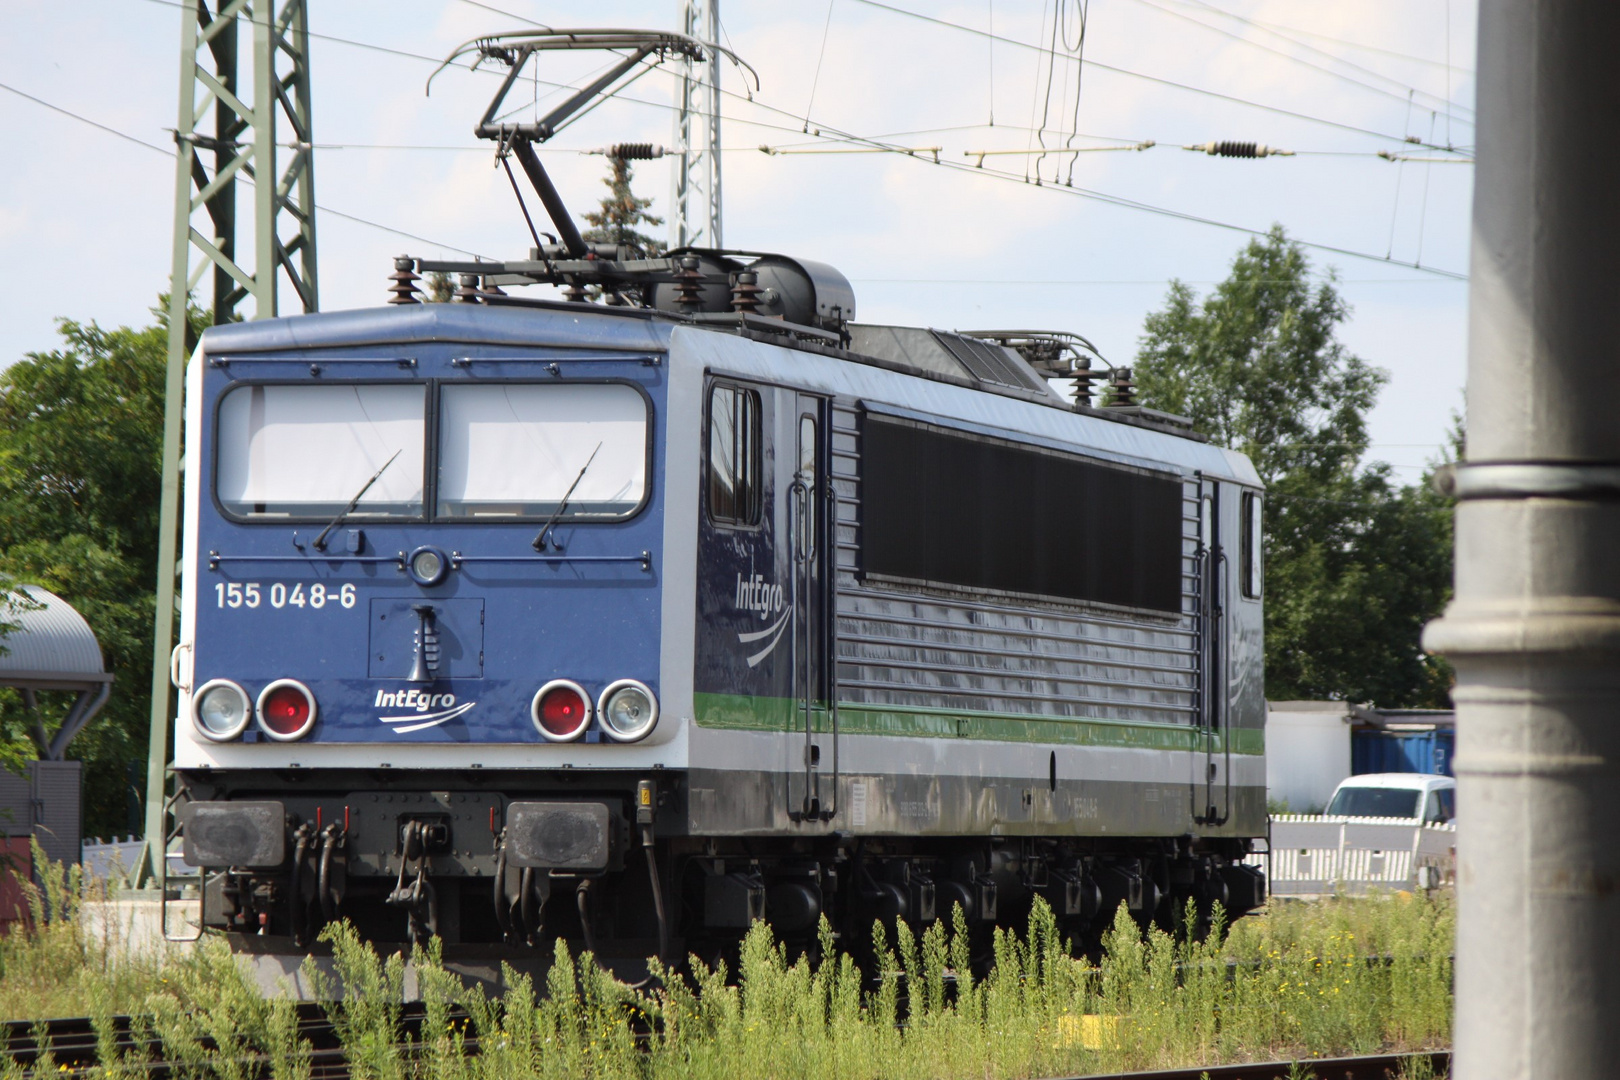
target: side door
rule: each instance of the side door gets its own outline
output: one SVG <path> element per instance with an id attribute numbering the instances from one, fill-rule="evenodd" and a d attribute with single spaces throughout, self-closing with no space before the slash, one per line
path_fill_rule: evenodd
<path id="1" fill-rule="evenodd" d="M 835 815 L 838 766 L 838 739 L 833 704 L 831 642 L 832 620 L 829 494 L 831 490 L 827 443 L 828 401 L 822 397 L 787 388 L 777 390 L 777 466 L 778 520 L 784 524 L 789 554 L 791 595 L 792 697 L 797 745 L 789 751 L 789 814 L 796 821 L 826 821 Z M 802 770 L 802 782 L 794 782 L 793 774 Z"/>
<path id="2" fill-rule="evenodd" d="M 1199 544 L 1197 564 L 1199 605 L 1197 627 L 1199 676 L 1198 745 L 1196 756 L 1200 774 L 1195 778 L 1194 821 L 1202 826 L 1223 825 L 1230 815 L 1229 740 L 1230 703 L 1229 699 L 1228 600 L 1229 575 L 1224 539 L 1230 532 L 1228 519 L 1236 493 L 1232 486 L 1201 476 L 1199 482 Z"/>

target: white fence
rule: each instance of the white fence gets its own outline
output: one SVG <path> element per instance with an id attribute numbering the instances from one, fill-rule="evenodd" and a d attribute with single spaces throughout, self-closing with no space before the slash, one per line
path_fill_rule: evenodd
<path id="1" fill-rule="evenodd" d="M 1270 818 L 1270 854 L 1250 855 L 1246 861 L 1267 873 L 1269 894 L 1280 897 L 1366 892 L 1371 889 L 1410 890 L 1452 886 L 1455 879 L 1456 824 L 1423 824 L 1407 818 L 1351 818 L 1332 816 L 1283 814 Z"/>

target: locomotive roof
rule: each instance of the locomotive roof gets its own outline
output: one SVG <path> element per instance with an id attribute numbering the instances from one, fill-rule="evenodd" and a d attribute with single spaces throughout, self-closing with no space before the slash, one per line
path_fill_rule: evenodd
<path id="1" fill-rule="evenodd" d="M 1083 441 L 1110 456 L 1160 462 L 1261 487 L 1259 478 L 1247 457 L 1138 414 L 1147 410 L 1077 408 L 1046 387 L 1044 380 L 1010 350 L 987 345 L 1025 370 L 988 372 L 964 361 L 961 335 L 923 329 L 850 325 L 857 353 L 798 343 L 778 335 L 737 334 L 737 325 L 708 320 L 693 326 L 684 318 L 646 309 L 597 307 L 553 302 L 519 304 L 428 303 L 308 314 L 209 327 L 201 346 L 212 355 L 334 348 L 379 347 L 429 343 L 535 348 L 601 349 L 607 351 L 667 351 L 677 329 L 723 331 L 716 336 L 743 346 L 748 339 L 804 349 L 797 367 L 800 374 L 841 366 L 846 390 L 863 385 L 894 403 L 968 422 L 1016 432 L 1033 441 L 1073 446 L 1077 429 L 1089 432 Z M 730 348 L 728 358 L 740 362 L 748 353 L 778 355 L 774 349 Z M 762 375 L 777 362 L 757 355 Z M 870 375 L 848 379 L 863 367 Z"/>

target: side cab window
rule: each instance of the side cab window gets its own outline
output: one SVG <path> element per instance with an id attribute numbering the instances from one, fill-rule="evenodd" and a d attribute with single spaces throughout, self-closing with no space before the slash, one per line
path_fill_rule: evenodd
<path id="1" fill-rule="evenodd" d="M 712 385 L 708 401 L 707 460 L 708 514 L 714 523 L 735 526 L 753 526 L 759 524 L 761 508 L 762 449 L 760 400 L 757 391 L 725 383 Z"/>
<path id="2" fill-rule="evenodd" d="M 1262 500 L 1258 493 L 1249 492 L 1242 495 L 1241 545 L 1242 549 L 1242 594 L 1245 598 L 1256 599 L 1261 598 L 1263 565 L 1262 550 Z"/>

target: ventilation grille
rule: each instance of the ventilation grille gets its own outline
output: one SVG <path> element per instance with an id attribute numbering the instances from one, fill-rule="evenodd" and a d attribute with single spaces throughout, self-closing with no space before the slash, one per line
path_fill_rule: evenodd
<path id="1" fill-rule="evenodd" d="M 1004 347 L 973 338 L 936 330 L 932 333 L 939 343 L 980 381 L 1023 390 L 1038 390 L 1042 388 L 1036 377 L 1025 369 L 1023 362 Z"/>

